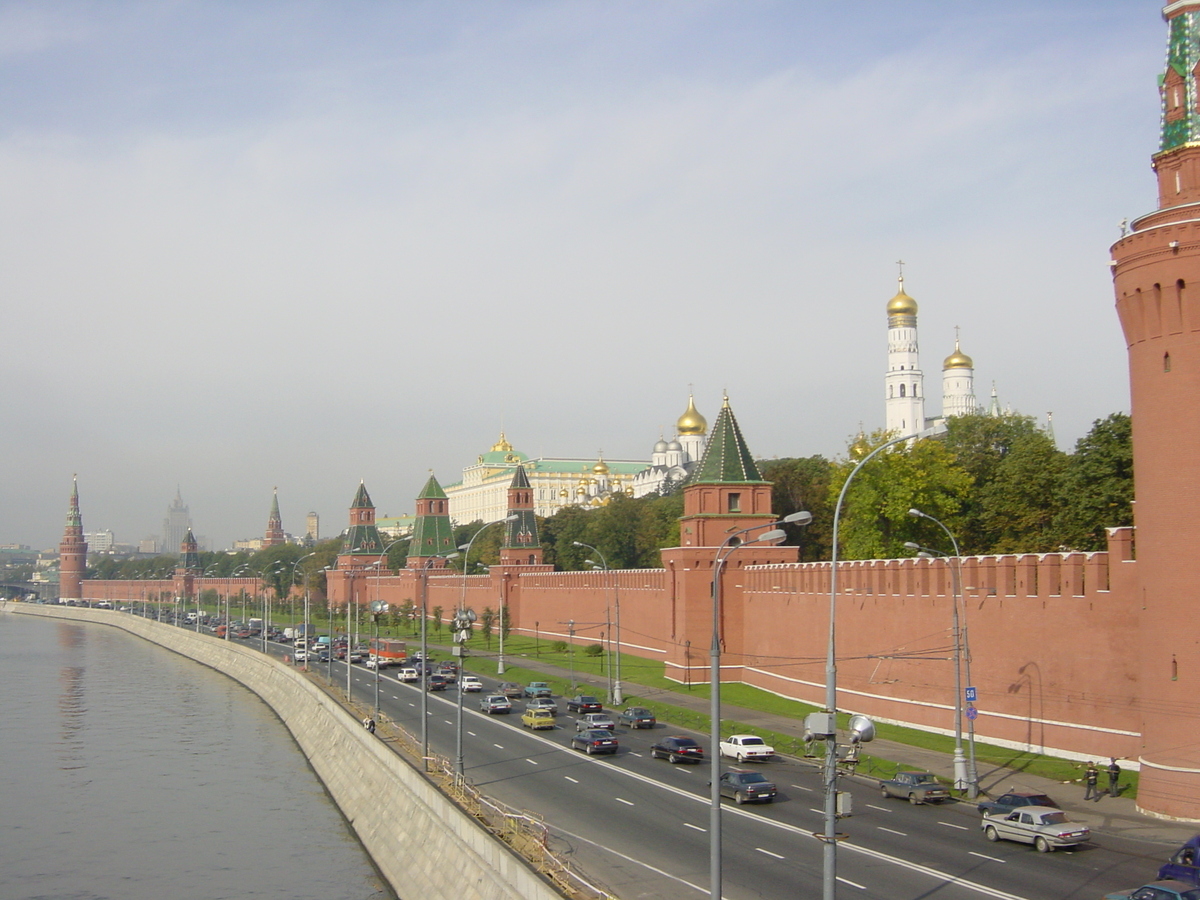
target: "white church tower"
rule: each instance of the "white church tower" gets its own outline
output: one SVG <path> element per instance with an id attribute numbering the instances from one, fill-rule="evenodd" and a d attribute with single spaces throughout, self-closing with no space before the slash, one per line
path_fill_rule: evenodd
<path id="1" fill-rule="evenodd" d="M 946 418 L 978 412 L 978 405 L 973 386 L 974 368 L 972 358 L 961 352 L 957 335 L 954 352 L 945 359 L 943 366 L 943 400 L 942 417 Z"/>
<path id="2" fill-rule="evenodd" d="M 898 293 L 888 302 L 888 369 L 885 381 L 886 397 L 886 430 L 897 437 L 921 431 L 925 426 L 923 375 L 920 368 L 917 332 L 917 302 L 904 291 L 903 275 L 900 274 Z"/>

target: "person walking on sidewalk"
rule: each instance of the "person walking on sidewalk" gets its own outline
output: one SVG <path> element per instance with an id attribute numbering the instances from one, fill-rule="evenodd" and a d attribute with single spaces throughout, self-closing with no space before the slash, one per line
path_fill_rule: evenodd
<path id="1" fill-rule="evenodd" d="M 1118 783 L 1121 769 L 1114 757 L 1110 757 L 1110 763 L 1107 768 L 1108 781 L 1109 783 L 1108 792 L 1111 797 L 1117 797 L 1119 792 Z"/>
<path id="2" fill-rule="evenodd" d="M 1094 762 L 1089 761 L 1086 771 L 1085 778 L 1086 787 L 1084 801 L 1090 800 L 1099 801 L 1101 795 L 1098 789 L 1098 770 Z"/>

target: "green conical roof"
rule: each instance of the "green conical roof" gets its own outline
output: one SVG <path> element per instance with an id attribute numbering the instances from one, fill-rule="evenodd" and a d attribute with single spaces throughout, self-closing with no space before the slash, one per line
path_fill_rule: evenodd
<path id="1" fill-rule="evenodd" d="M 748 448 L 726 397 L 699 464 L 690 477 L 688 484 L 709 483 L 739 483 L 764 481 Z"/>
<path id="2" fill-rule="evenodd" d="M 431 471 L 428 481 L 416 499 L 448 499 L 445 492 Z"/>
<path id="3" fill-rule="evenodd" d="M 69 504 L 69 508 L 66 523 L 68 527 L 77 526 L 82 526 L 82 521 L 79 506 L 79 498 L 77 480 L 77 475 L 73 479 L 73 488 Z"/>
<path id="4" fill-rule="evenodd" d="M 371 508 L 375 508 L 366 490 L 364 482 L 360 482 L 360 485 L 351 506 L 352 509 Z"/>
<path id="5" fill-rule="evenodd" d="M 269 517 L 272 520 L 278 520 L 281 518 L 277 495 L 277 488 L 273 495 L 273 499 Z"/>
<path id="6" fill-rule="evenodd" d="M 532 488 L 525 469 L 523 465 L 518 464 L 511 483 L 510 484 L 510 489 L 518 489 L 522 488 L 527 489 Z"/>

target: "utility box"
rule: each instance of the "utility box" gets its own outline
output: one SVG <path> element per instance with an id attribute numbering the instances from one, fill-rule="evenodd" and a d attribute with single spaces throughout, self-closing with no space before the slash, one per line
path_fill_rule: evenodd
<path id="1" fill-rule="evenodd" d="M 835 799 L 835 809 L 837 817 L 842 818 L 848 817 L 852 815 L 852 796 L 849 792 L 843 791 L 837 791 Z"/>
<path id="2" fill-rule="evenodd" d="M 812 712 L 805 719 L 806 738 L 809 733 L 816 739 L 824 739 L 836 733 L 836 715 L 828 712 Z"/>

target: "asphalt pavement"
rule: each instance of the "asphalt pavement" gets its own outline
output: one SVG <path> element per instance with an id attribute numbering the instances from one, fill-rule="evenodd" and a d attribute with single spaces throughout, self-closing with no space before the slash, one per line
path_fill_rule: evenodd
<path id="1" fill-rule="evenodd" d="M 1098 801 L 1084 801 L 1083 767 L 1078 780 L 1066 783 L 1007 768 L 983 765 L 978 768 L 981 795 L 997 796 L 1010 790 L 1044 793 L 1053 797 L 1072 819 L 1087 824 L 1093 832 L 1116 835 L 1128 839 L 1178 846 L 1200 831 L 1200 824 L 1166 820 L 1139 813 L 1134 799 L 1119 792 L 1117 797 L 1105 795 Z M 873 757 L 895 763 L 902 767 L 932 772 L 950 782 L 954 777 L 952 755 L 877 738 L 863 749 Z M 802 738 L 803 722 L 797 719 L 722 703 L 722 719 L 730 719 L 746 725 Z M 657 701 L 707 714 L 709 710 L 709 698 L 687 693 L 642 685 L 622 679 L 623 693 L 650 701 Z M 522 655 L 512 662 L 524 668 L 566 679 L 571 677 L 570 670 Z M 575 671 L 575 683 L 589 686 L 598 696 L 607 688 L 607 679 Z M 1107 786 L 1106 759 L 1100 762 L 1100 783 Z M 851 776 L 855 781 L 874 786 L 878 780 L 864 776 Z M 963 798 L 955 802 L 973 803 L 979 802 Z"/>

